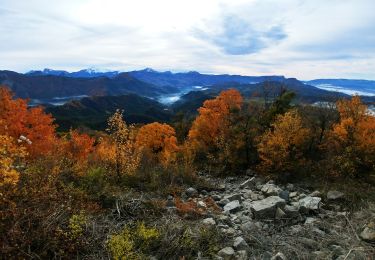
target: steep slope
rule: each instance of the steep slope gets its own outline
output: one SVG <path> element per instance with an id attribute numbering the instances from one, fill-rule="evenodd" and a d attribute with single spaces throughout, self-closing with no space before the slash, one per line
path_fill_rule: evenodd
<path id="1" fill-rule="evenodd" d="M 128 95 L 114 96 L 97 96 L 84 98 L 80 100 L 71 101 L 61 106 L 55 106 L 47 107 L 47 112 L 51 113 L 56 118 L 56 122 L 63 131 L 73 127 L 85 126 L 94 129 L 105 129 L 108 117 L 114 113 L 118 109 L 124 110 L 125 119 L 127 123 L 148 123 L 156 121 L 159 122 L 166 122 L 170 120 L 171 114 L 165 106 L 153 100 L 133 94 L 126 94 Z"/>

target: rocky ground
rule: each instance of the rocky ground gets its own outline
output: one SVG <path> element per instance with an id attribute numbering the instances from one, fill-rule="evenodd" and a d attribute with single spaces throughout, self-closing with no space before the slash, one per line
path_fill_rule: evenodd
<path id="1" fill-rule="evenodd" d="M 338 191 L 330 191 L 324 194 L 318 191 L 309 191 L 298 187 L 292 184 L 280 185 L 250 174 L 245 177 L 230 177 L 222 179 L 205 178 L 207 182 L 211 182 L 214 188 L 209 191 L 193 187 L 186 189 L 182 196 L 182 201 L 196 204 L 201 217 L 190 221 L 191 225 L 211 226 L 219 231 L 225 238 L 214 258 L 219 259 L 270 259 L 274 260 L 295 259 L 375 259 L 375 247 L 371 243 L 375 242 L 375 209 L 371 204 L 367 207 L 356 212 L 349 212 L 345 193 Z M 178 207 L 176 208 L 176 198 L 169 196 L 166 205 L 170 217 L 178 214 Z M 212 198 L 220 208 L 215 208 L 207 204 L 207 200 Z M 198 253 L 197 259 L 210 259 Z M 186 219 L 187 215 L 179 217 Z"/>

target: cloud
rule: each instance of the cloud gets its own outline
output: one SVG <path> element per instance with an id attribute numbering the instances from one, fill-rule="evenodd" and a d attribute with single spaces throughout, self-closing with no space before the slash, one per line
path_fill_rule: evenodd
<path id="1" fill-rule="evenodd" d="M 151 67 L 158 70 L 186 71 L 195 70 L 211 73 L 227 73 L 252 75 L 275 74 L 306 79 L 317 77 L 360 77 L 375 79 L 375 39 L 374 35 L 375 27 L 375 0 L 317 0 L 313 1 L 299 0 L 180 0 L 137 1 L 127 0 L 73 0 L 55 1 L 52 6 L 49 0 L 1 0 L 0 13 L 0 69 L 10 69 L 22 72 L 47 67 L 58 69 L 74 70 L 93 66 L 104 69 L 129 70 Z"/>
<path id="2" fill-rule="evenodd" d="M 208 41 L 214 44 L 224 51 L 226 54 L 233 55 L 245 55 L 259 52 L 261 50 L 266 48 L 271 45 L 274 45 L 286 38 L 287 36 L 281 25 L 273 26 L 264 30 L 257 29 L 249 22 L 241 18 L 234 15 L 230 15 L 223 18 L 218 25 L 219 28 L 210 28 L 210 24 L 205 31 L 196 28 L 196 35 L 200 38 Z"/>
<path id="3" fill-rule="evenodd" d="M 271 28 L 268 32 L 265 32 L 265 36 L 270 39 L 277 41 L 279 41 L 284 39 L 288 36 L 287 35 L 282 27 L 282 26 L 278 25 L 280 26 L 275 26 Z"/>

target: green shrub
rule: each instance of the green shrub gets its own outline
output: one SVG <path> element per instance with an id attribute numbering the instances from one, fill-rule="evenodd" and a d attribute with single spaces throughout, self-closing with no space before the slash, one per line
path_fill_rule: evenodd
<path id="1" fill-rule="evenodd" d="M 99 167 L 95 168 L 91 168 L 88 170 L 86 175 L 82 177 L 82 184 L 86 190 L 90 191 L 94 191 L 103 190 L 108 183 L 108 179 L 106 175 L 105 169 L 101 168 L 102 167 Z"/>

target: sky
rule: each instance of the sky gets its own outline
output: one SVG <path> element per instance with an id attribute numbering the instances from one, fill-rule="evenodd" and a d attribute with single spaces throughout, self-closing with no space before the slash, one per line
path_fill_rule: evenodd
<path id="1" fill-rule="evenodd" d="M 202 73 L 254 75 L 283 75 L 305 80 L 317 78 L 348 78 L 375 79 L 375 0 L 116 0 L 0 0 L 0 68 L 22 72 L 46 68 L 74 71 L 86 68 L 127 71 L 141 69 L 148 67 L 162 71 L 198 71 Z"/>

